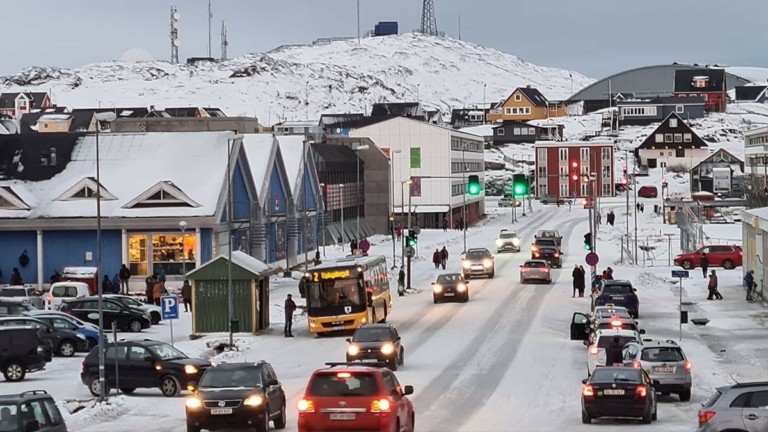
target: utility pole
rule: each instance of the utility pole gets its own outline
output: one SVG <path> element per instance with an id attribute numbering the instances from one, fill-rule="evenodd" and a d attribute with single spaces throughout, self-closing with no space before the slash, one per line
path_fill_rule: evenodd
<path id="1" fill-rule="evenodd" d="M 212 56 L 212 20 L 213 16 L 212 11 L 211 0 L 208 0 L 208 57 L 211 58 Z"/>
<path id="2" fill-rule="evenodd" d="M 361 42 L 360 23 L 360 0 L 357 0 L 357 32 L 358 44 L 359 46 Z"/>
<path id="3" fill-rule="evenodd" d="M 221 60 L 227 60 L 227 56 L 228 38 L 226 25 L 224 20 L 221 20 Z"/>
<path id="4" fill-rule="evenodd" d="M 412 271 L 412 258 L 411 254 L 408 254 L 407 259 L 408 264 L 407 277 L 407 282 L 406 289 L 409 290 L 411 289 Z M 411 200 L 412 194 L 409 188 L 409 199 L 408 203 L 409 207 L 408 210 L 408 230 L 409 236 L 411 235 L 412 223 L 411 209 L 411 205 L 412 201 Z"/>

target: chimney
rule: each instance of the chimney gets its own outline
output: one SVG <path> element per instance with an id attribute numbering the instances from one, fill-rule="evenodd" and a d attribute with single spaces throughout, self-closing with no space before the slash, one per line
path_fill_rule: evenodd
<path id="1" fill-rule="evenodd" d="M 529 89 L 531 88 L 531 85 L 529 84 L 525 87 Z"/>

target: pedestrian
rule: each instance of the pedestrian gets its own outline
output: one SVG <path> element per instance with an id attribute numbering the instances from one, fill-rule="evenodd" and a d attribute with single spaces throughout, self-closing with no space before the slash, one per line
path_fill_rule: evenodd
<path id="1" fill-rule="evenodd" d="M 584 295 L 586 284 L 586 273 L 584 268 L 580 264 L 579 268 L 581 276 L 581 280 L 579 286 L 579 297 L 583 299 Z"/>
<path id="2" fill-rule="evenodd" d="M 615 364 L 623 364 L 623 355 L 622 351 L 623 347 L 619 336 L 615 336 L 610 344 L 606 349 L 606 359 L 605 366 L 612 366 Z"/>
<path id="3" fill-rule="evenodd" d="M 448 222 L 447 218 L 443 218 L 442 227 L 444 232 L 447 232 L 448 226 Z"/>
<path id="4" fill-rule="evenodd" d="M 154 304 L 153 297 L 153 293 L 154 285 L 157 275 L 149 275 L 145 280 L 145 288 L 146 304 Z"/>
<path id="5" fill-rule="evenodd" d="M 58 270 L 54 270 L 54 272 L 51 276 L 50 278 L 50 282 L 51 284 L 55 283 L 60 282 L 62 277 Z"/>
<path id="6" fill-rule="evenodd" d="M 192 288 L 189 280 L 185 280 L 182 286 L 181 291 L 183 301 L 185 309 L 185 312 L 190 312 L 191 306 L 192 292 Z"/>
<path id="7" fill-rule="evenodd" d="M 581 279 L 581 275 L 578 264 L 576 264 L 573 271 L 572 272 L 572 298 L 575 298 L 577 292 L 579 288 L 579 284 Z"/>
<path id="8" fill-rule="evenodd" d="M 708 258 L 706 253 L 702 253 L 701 256 L 700 261 L 700 265 L 702 269 L 702 273 L 704 278 L 706 279 L 707 277 L 707 272 L 709 264 Z"/>
<path id="9" fill-rule="evenodd" d="M 601 225 L 601 214 L 598 212 L 596 212 L 596 223 L 598 226 Z"/>
<path id="10" fill-rule="evenodd" d="M 102 294 L 106 294 L 111 293 L 113 292 L 112 283 L 107 275 L 104 275 L 103 280 L 102 278 L 101 288 Z"/>
<path id="11" fill-rule="evenodd" d="M 435 269 L 438 269 L 442 261 L 442 255 L 439 249 L 437 248 L 436 248 L 433 254 L 432 261 L 435 267 Z"/>
<path id="12" fill-rule="evenodd" d="M 608 280 L 612 280 L 614 279 L 613 274 L 614 270 L 610 267 L 609 266 L 606 270 L 607 274 L 607 278 Z"/>
<path id="13" fill-rule="evenodd" d="M 747 288 L 746 295 L 746 301 L 750 301 L 752 291 L 756 288 L 756 284 L 754 280 L 754 270 L 749 270 L 745 275 L 743 279 L 745 287 Z"/>
<path id="14" fill-rule="evenodd" d="M 359 245 L 359 249 L 363 256 L 367 256 L 369 250 L 371 245 L 367 239 L 368 238 L 364 238 L 360 241 Z"/>
<path id="15" fill-rule="evenodd" d="M 615 215 L 613 211 L 612 210 L 608 213 L 607 218 L 607 222 L 612 226 L 614 226 L 615 220 Z"/>
<path id="16" fill-rule="evenodd" d="M 709 279 L 708 286 L 708 290 L 709 294 L 706 300 L 714 300 L 712 299 L 722 300 L 723 296 L 719 293 L 718 288 L 718 279 L 715 270 L 712 270 Z"/>
<path id="17" fill-rule="evenodd" d="M 129 280 L 131 276 L 131 272 L 129 268 L 123 263 L 119 273 L 120 285 L 121 285 L 120 289 L 124 294 L 128 294 L 129 290 L 128 291 L 128 286 Z"/>
<path id="18" fill-rule="evenodd" d="M 161 282 L 165 283 L 166 279 L 166 273 L 164 268 L 161 264 L 158 268 L 158 271 L 156 272 L 157 276 L 157 280 Z"/>
<path id="19" fill-rule="evenodd" d="M 163 294 L 164 288 L 164 282 L 159 279 L 159 276 L 155 281 L 153 286 L 152 293 L 153 303 L 157 306 L 161 306 L 161 298 Z"/>
<path id="20" fill-rule="evenodd" d="M 119 277 L 119 273 L 120 272 L 116 273 L 112 280 L 112 292 L 116 294 L 120 294 L 120 290 L 121 284 Z"/>
<path id="21" fill-rule="evenodd" d="M 442 269 L 444 270 L 446 269 L 447 261 L 449 256 L 449 252 L 445 246 L 444 245 L 441 251 L 441 261 Z"/>
<path id="22" fill-rule="evenodd" d="M 287 296 L 284 305 L 285 320 L 284 331 L 284 337 L 295 337 L 292 333 L 293 315 L 297 307 L 297 306 L 293 300 L 291 294 L 287 294 Z"/>
<path id="23" fill-rule="evenodd" d="M 358 248 L 358 243 L 356 239 L 354 238 L 353 238 L 350 243 L 351 255 L 356 255 Z"/>
<path id="24" fill-rule="evenodd" d="M 401 225 L 399 223 L 396 227 L 396 235 L 398 240 L 400 239 L 402 235 L 402 231 L 403 229 Z"/>
<path id="25" fill-rule="evenodd" d="M 398 274 L 398 292 L 399 296 L 404 296 L 405 290 L 405 281 L 406 275 L 404 270 L 404 266 L 401 266 L 400 270 Z"/>
<path id="26" fill-rule="evenodd" d="M 23 280 L 20 274 L 19 268 L 13 267 L 9 282 L 10 285 L 23 285 Z"/>
<path id="27" fill-rule="evenodd" d="M 568 201 L 568 204 L 569 214 L 572 210 L 573 201 L 571 200 Z"/>
<path id="28" fill-rule="evenodd" d="M 644 204 L 642 203 L 640 203 L 640 212 L 643 213 L 644 213 Z"/>

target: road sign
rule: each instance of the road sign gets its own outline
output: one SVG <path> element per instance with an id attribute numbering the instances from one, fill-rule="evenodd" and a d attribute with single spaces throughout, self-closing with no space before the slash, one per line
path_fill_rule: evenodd
<path id="1" fill-rule="evenodd" d="M 689 272 L 686 270 L 673 270 L 671 271 L 672 277 L 679 278 L 689 278 Z"/>
<path id="2" fill-rule="evenodd" d="M 161 296 L 161 309 L 162 319 L 166 319 L 170 320 L 179 318 L 179 302 L 177 296 L 167 295 L 169 296 Z"/>
<path id="3" fill-rule="evenodd" d="M 409 230 L 412 231 L 415 235 L 419 235 L 421 231 L 420 227 L 416 226 L 414 227 L 413 227 Z"/>
<path id="4" fill-rule="evenodd" d="M 407 258 L 413 258 L 415 255 L 415 250 L 413 247 L 409 246 L 408 245 L 405 249 L 405 253 Z"/>
<path id="5" fill-rule="evenodd" d="M 588 265 L 592 266 L 596 266 L 597 265 L 599 261 L 599 257 L 596 253 L 592 252 L 589 253 L 585 255 L 585 261 Z"/>

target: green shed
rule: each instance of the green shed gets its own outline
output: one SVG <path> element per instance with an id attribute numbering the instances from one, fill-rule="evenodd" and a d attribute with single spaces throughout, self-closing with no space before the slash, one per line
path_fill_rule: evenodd
<path id="1" fill-rule="evenodd" d="M 234 310 L 233 315 L 235 332 L 249 332 L 254 333 L 269 326 L 269 277 L 276 271 L 266 264 L 241 251 L 232 251 L 232 283 Z M 192 285 L 192 334 L 228 332 L 228 267 L 229 261 L 227 255 L 220 255 L 186 275 Z"/>

